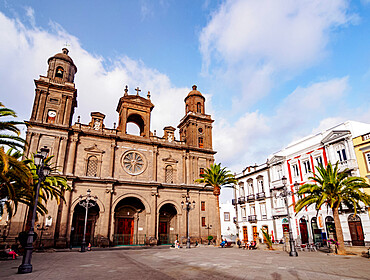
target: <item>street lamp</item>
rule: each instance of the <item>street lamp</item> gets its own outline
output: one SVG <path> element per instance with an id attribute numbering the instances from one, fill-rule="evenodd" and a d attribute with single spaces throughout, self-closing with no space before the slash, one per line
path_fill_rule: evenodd
<path id="1" fill-rule="evenodd" d="M 186 248 L 190 249 L 190 243 L 189 226 L 189 211 L 194 209 L 195 207 L 195 202 L 194 200 L 191 204 L 190 199 L 189 193 L 187 193 L 184 197 L 185 199 L 185 203 L 183 200 L 181 203 L 182 208 L 185 210 L 186 210 L 187 214 L 186 219 L 187 217 L 187 229 L 186 231 L 187 235 L 187 239 Z"/>
<path id="2" fill-rule="evenodd" d="M 294 195 L 294 193 L 290 191 L 288 191 L 287 186 L 287 179 L 284 175 L 282 178 L 283 187 L 283 191 L 278 195 L 275 197 L 279 197 L 284 198 L 285 205 L 287 210 L 288 219 L 289 229 L 289 235 L 290 251 L 289 255 L 297 257 L 299 255 L 298 254 L 295 247 L 295 242 L 293 238 L 291 223 L 290 212 L 289 214 L 288 196 Z M 296 184 L 295 185 L 297 188 Z"/>
<path id="3" fill-rule="evenodd" d="M 90 208 L 96 205 L 97 197 L 98 196 L 91 196 L 91 191 L 89 188 L 86 195 L 80 195 L 79 198 L 79 205 L 85 208 L 86 210 L 85 214 L 84 229 L 83 238 L 81 246 L 81 251 L 79 252 L 86 252 L 86 238 L 85 240 L 86 234 L 87 221 L 88 213 L 88 208 Z"/>
<path id="4" fill-rule="evenodd" d="M 39 194 L 41 183 L 45 181 L 46 177 L 50 174 L 50 167 L 45 165 L 44 161 L 48 154 L 49 150 L 45 145 L 38 154 L 34 154 L 34 162 L 37 168 L 38 182 L 36 189 L 32 215 L 31 225 L 30 229 L 28 233 L 27 244 L 25 248 L 24 247 L 25 251 L 23 256 L 22 263 L 18 268 L 18 274 L 32 273 L 32 266 L 31 262 L 33 249 L 34 229 L 38 201 L 39 199 Z"/>
<path id="5" fill-rule="evenodd" d="M 206 225 L 205 230 L 206 228 L 208 233 L 207 237 L 208 241 L 208 245 L 210 245 L 210 240 L 208 239 L 209 235 L 209 230 L 212 229 L 212 225 Z"/>

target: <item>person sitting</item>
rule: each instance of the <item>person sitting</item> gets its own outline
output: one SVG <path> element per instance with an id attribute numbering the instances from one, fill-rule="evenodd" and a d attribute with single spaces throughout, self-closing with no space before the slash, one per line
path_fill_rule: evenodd
<path id="1" fill-rule="evenodd" d="M 257 246 L 256 241 L 252 241 L 249 247 L 249 251 L 250 250 L 256 249 L 256 244 Z"/>
<path id="2" fill-rule="evenodd" d="M 223 249 L 227 243 L 226 240 L 227 239 L 223 240 L 220 244 L 220 245 Z"/>

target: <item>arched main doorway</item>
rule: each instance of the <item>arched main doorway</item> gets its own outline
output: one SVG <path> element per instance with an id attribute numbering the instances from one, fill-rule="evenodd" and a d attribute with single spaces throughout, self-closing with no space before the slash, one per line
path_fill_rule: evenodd
<path id="1" fill-rule="evenodd" d="M 328 216 L 325 218 L 326 230 L 328 237 L 329 241 L 331 239 L 337 240 L 336 234 L 335 225 L 333 217 L 329 216 Z"/>
<path id="2" fill-rule="evenodd" d="M 82 242 L 83 237 L 86 209 L 78 204 L 74 208 L 71 231 L 71 236 L 70 241 L 72 246 L 80 246 Z M 87 244 L 91 243 L 94 247 L 95 243 L 94 236 L 96 223 L 99 217 L 99 212 L 100 210 L 98 204 L 88 209 L 88 213 L 86 227 L 86 234 L 85 239 Z"/>
<path id="3" fill-rule="evenodd" d="M 114 226 L 113 245 L 141 245 L 145 244 L 146 236 L 146 213 L 144 204 L 138 198 L 132 197 L 128 197 L 123 199 L 116 205 L 114 213 Z"/>
<path id="4" fill-rule="evenodd" d="M 159 243 L 162 244 L 173 244 L 176 239 L 178 234 L 178 230 L 177 211 L 173 204 L 167 203 L 162 206 L 159 210 L 159 218 L 158 231 Z"/>
<path id="5" fill-rule="evenodd" d="M 307 222 L 305 217 L 303 217 L 299 220 L 299 224 L 301 236 L 301 240 L 302 244 L 307 244 L 309 243 L 308 236 L 308 229 Z"/>
<path id="6" fill-rule="evenodd" d="M 313 239 L 314 243 L 318 243 L 317 242 L 321 243 L 323 242 L 322 237 L 322 231 L 323 230 L 319 229 L 317 222 L 317 218 L 315 217 L 314 216 L 311 220 L 311 226 L 313 235 Z"/>
<path id="7" fill-rule="evenodd" d="M 353 246 L 364 246 L 365 244 L 364 239 L 364 235 L 361 220 L 361 218 L 357 215 L 352 214 L 348 216 L 348 222 Z"/>

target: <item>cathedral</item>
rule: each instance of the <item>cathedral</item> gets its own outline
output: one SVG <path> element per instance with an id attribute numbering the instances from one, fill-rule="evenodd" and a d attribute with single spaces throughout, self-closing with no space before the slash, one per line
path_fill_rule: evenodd
<path id="1" fill-rule="evenodd" d="M 40 235 L 40 229 L 44 228 L 42 244 L 59 247 L 79 246 L 83 235 L 86 210 L 80 205 L 81 199 L 90 189 L 92 197 L 96 197 L 96 205 L 88 209 L 86 237 L 86 242 L 96 246 L 138 245 L 153 244 L 171 244 L 176 238 L 185 242 L 187 229 L 187 212 L 183 206 L 186 199 L 192 202 L 192 208 L 189 212 L 189 232 L 192 242 L 206 240 L 208 235 L 216 237 L 220 221 L 216 211 L 217 202 L 212 189 L 194 182 L 214 160 L 215 153 L 212 148 L 212 117 L 205 113 L 205 99 L 195 85 L 185 98 L 185 113 L 178 125 L 180 139 L 175 138 L 176 127 L 165 126 L 161 137 L 150 131 L 151 113 L 154 108 L 149 91 L 146 97 L 140 96 L 139 87 L 134 94 L 130 94 L 127 85 L 117 103 L 118 125 L 111 128 L 106 127 L 104 123 L 105 115 L 100 112 L 91 112 L 91 121 L 86 124 L 81 123 L 79 116 L 76 123 L 72 123 L 74 112 L 77 105 L 77 90 L 73 81 L 78 70 L 68 53 L 68 49 L 63 48 L 62 52 L 49 58 L 47 75 L 35 80 L 35 97 L 26 137 L 29 144 L 26 153 L 27 158 L 44 147 L 48 148 L 61 175 L 66 177 L 72 192 L 65 192 L 65 203 L 57 204 L 55 200 L 48 201 L 48 214 L 36 221 L 35 231 Z M 25 228 L 28 207 L 22 206 L 12 219 L 9 228 L 9 238 L 14 237 Z M 127 128 L 128 124 L 135 124 L 139 131 L 138 135 L 129 134 Z"/>

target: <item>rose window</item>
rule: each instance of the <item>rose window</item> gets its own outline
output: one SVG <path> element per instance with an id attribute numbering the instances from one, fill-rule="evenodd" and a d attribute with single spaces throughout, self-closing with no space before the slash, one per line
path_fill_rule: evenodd
<path id="1" fill-rule="evenodd" d="M 123 166 L 126 172 L 127 172 L 132 175 L 136 175 L 140 174 L 143 170 L 145 162 L 144 162 L 143 158 L 139 153 L 135 152 L 128 152 L 123 158 Z"/>

